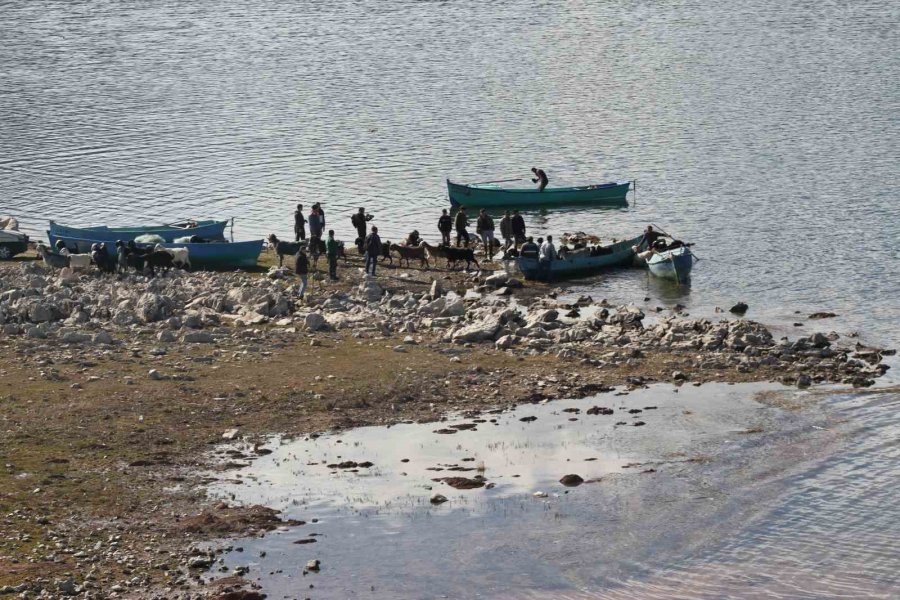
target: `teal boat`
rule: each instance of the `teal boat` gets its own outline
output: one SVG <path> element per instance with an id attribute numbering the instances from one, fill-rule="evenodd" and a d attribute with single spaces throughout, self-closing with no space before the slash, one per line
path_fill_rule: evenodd
<path id="1" fill-rule="evenodd" d="M 635 253 L 635 248 L 644 236 L 639 236 L 608 245 L 576 250 L 568 250 L 558 259 L 550 263 L 549 279 L 554 280 L 588 275 L 607 268 L 629 266 L 633 264 Z M 523 274 L 526 279 L 544 279 L 546 274 L 540 272 L 537 258 L 521 256 L 506 262 L 507 271 L 516 270 Z"/>
<path id="2" fill-rule="evenodd" d="M 165 248 L 187 248 L 192 269 L 221 269 L 252 268 L 257 266 L 259 257 L 263 247 L 263 240 L 240 242 L 229 242 L 223 241 L 204 243 L 168 243 L 160 244 Z M 62 240 L 66 247 L 79 253 L 89 253 L 93 244 L 106 242 L 107 252 L 111 255 L 115 255 L 116 251 L 114 244 L 104 240 L 66 237 L 55 235 L 48 231 L 48 236 L 51 247 L 55 247 L 58 240 Z M 138 247 L 151 247 L 155 244 L 137 244 Z"/>
<path id="3" fill-rule="evenodd" d="M 187 236 L 196 236 L 206 239 L 219 240 L 224 239 L 224 231 L 230 220 L 218 221 L 211 220 L 199 221 L 191 221 L 162 225 L 110 227 L 104 226 L 86 226 L 82 227 L 62 225 L 50 220 L 50 233 L 57 236 L 97 240 L 106 242 L 125 241 L 130 241 L 139 236 L 149 234 L 158 235 L 168 242 L 172 242 L 176 239 Z"/>
<path id="4" fill-rule="evenodd" d="M 542 191 L 532 188 L 503 188 L 493 184 L 463 184 L 453 183 L 448 178 L 447 183 L 449 198 L 453 206 L 498 207 L 520 208 L 530 206 L 576 204 L 592 204 L 604 206 L 627 206 L 626 196 L 631 187 L 631 181 L 621 181 L 574 187 L 546 188 Z"/>

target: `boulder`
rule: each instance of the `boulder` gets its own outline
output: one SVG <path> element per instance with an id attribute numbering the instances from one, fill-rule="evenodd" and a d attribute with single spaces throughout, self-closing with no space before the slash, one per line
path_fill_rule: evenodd
<path id="1" fill-rule="evenodd" d="M 103 344 L 107 345 L 112 344 L 114 340 L 108 332 L 104 331 L 100 331 L 93 336 L 92 341 L 95 344 Z"/>
<path id="2" fill-rule="evenodd" d="M 201 331 L 187 332 L 182 337 L 182 343 L 214 343 L 215 341 L 214 337 L 209 333 Z"/>
<path id="3" fill-rule="evenodd" d="M 325 317 L 321 313 L 315 312 L 307 315 L 304 320 L 304 327 L 310 331 L 319 331 L 328 327 L 328 323 Z"/>
<path id="4" fill-rule="evenodd" d="M 484 282 L 485 285 L 496 288 L 500 287 L 505 286 L 508 279 L 509 279 L 507 274 L 502 272 L 498 272 L 486 278 Z"/>
<path id="5" fill-rule="evenodd" d="M 428 297 L 432 300 L 439 298 L 443 295 L 444 291 L 440 281 L 435 279 L 432 282 L 428 295 Z"/>
<path id="6" fill-rule="evenodd" d="M 71 343 L 80 344 L 91 341 L 91 335 L 75 332 L 68 332 L 62 336 L 61 341 L 65 343 Z"/>
<path id="7" fill-rule="evenodd" d="M 568 474 L 559 479 L 560 483 L 568 487 L 574 487 L 584 483 L 584 479 L 580 476 L 576 474 Z"/>
<path id="8" fill-rule="evenodd" d="M 732 307 L 728 310 L 732 313 L 741 316 L 745 314 L 749 308 L 747 304 L 743 302 L 739 302 Z"/>
<path id="9" fill-rule="evenodd" d="M 135 305 L 134 311 L 137 318 L 146 323 L 158 321 L 167 318 L 172 315 L 173 303 L 169 298 L 155 293 L 147 292 L 140 297 Z"/>
<path id="10" fill-rule="evenodd" d="M 168 343 L 175 342 L 177 338 L 173 332 L 169 330 L 163 330 L 158 333 L 156 337 L 159 341 Z"/>
<path id="11" fill-rule="evenodd" d="M 50 321 L 54 319 L 54 312 L 51 307 L 43 303 L 36 303 L 31 305 L 28 311 L 28 317 L 31 322 L 38 323 Z"/>

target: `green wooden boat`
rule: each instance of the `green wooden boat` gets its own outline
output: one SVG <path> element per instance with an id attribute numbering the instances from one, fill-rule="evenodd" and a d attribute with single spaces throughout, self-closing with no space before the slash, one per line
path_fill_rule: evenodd
<path id="1" fill-rule="evenodd" d="M 450 201 L 453 206 L 498 207 L 520 208 L 528 206 L 575 204 L 592 204 L 604 206 L 627 206 L 626 196 L 631 187 L 631 181 L 621 181 L 574 187 L 546 188 L 542 191 L 532 188 L 503 188 L 493 184 L 463 184 L 453 183 L 448 178 L 447 183 Z"/>

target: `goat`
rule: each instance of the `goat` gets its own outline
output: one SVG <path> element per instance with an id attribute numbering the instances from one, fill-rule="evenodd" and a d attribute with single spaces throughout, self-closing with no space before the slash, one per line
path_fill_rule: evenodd
<path id="1" fill-rule="evenodd" d="M 91 249 L 90 256 L 93 262 L 102 273 L 110 272 L 110 264 L 113 260 L 107 252 L 105 243 L 93 244 Z"/>
<path id="2" fill-rule="evenodd" d="M 36 249 L 37 256 L 42 259 L 46 266 L 59 269 L 68 267 L 69 263 L 68 256 L 53 252 L 51 248 L 42 242 L 38 242 Z"/>
<path id="3" fill-rule="evenodd" d="M 88 254 L 69 254 L 69 266 L 73 271 L 78 270 L 86 270 L 90 268 L 91 262 L 91 256 Z"/>
<path id="4" fill-rule="evenodd" d="M 409 246 L 394 244 L 389 244 L 389 251 L 396 251 L 400 258 L 399 260 L 401 267 L 403 260 L 406 260 L 408 268 L 410 265 L 410 259 L 418 259 L 420 262 L 420 266 L 431 268 L 428 259 L 429 254 L 427 248 L 424 246 Z"/>
<path id="5" fill-rule="evenodd" d="M 166 252 L 172 256 L 172 262 L 174 267 L 189 270 L 191 269 L 191 264 L 189 258 L 189 248 L 165 248 L 161 245 L 157 244 L 154 249 L 154 252 Z"/>
<path id="6" fill-rule="evenodd" d="M 268 238 L 270 244 L 275 250 L 279 258 L 279 267 L 283 266 L 283 260 L 284 256 L 294 256 L 303 246 L 303 242 L 294 242 L 280 241 L 273 232 Z"/>
<path id="7" fill-rule="evenodd" d="M 457 248 L 450 246 L 442 245 L 436 246 L 432 246 L 423 241 L 422 246 L 427 249 L 430 254 L 436 257 L 442 257 L 446 259 L 449 268 L 455 265 L 462 260 L 466 260 L 466 271 L 473 262 L 480 271 L 480 266 L 478 262 L 475 258 L 473 249 L 469 248 Z"/>
<path id="8" fill-rule="evenodd" d="M 116 271 L 121 274 L 123 274 L 127 271 L 128 263 L 127 256 L 128 258 L 128 252 L 124 243 L 120 240 L 115 242 L 116 254 Z"/>
<path id="9" fill-rule="evenodd" d="M 149 271 L 151 276 L 155 276 L 155 271 L 157 268 L 161 269 L 165 272 L 174 267 L 174 259 L 172 253 L 158 245 L 144 256 L 145 266 Z"/>

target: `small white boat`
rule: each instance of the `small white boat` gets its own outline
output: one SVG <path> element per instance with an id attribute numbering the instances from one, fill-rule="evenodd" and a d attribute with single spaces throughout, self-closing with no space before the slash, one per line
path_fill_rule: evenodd
<path id="1" fill-rule="evenodd" d="M 653 275 L 662 278 L 680 281 L 684 281 L 688 279 L 695 259 L 689 248 L 685 246 L 680 247 L 655 253 L 647 259 L 647 264 L 650 271 Z"/>

